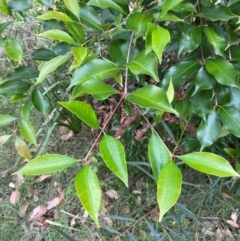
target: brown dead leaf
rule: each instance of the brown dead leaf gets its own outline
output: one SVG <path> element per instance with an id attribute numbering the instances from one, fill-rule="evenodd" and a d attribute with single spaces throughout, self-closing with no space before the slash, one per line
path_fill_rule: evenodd
<path id="1" fill-rule="evenodd" d="M 123 208 L 123 213 L 125 214 L 129 214 L 130 212 L 130 208 L 127 206 Z"/>
<path id="2" fill-rule="evenodd" d="M 14 205 L 19 201 L 20 195 L 20 194 L 19 190 L 15 189 L 17 190 L 13 191 L 10 197 L 10 203 Z"/>
<path id="3" fill-rule="evenodd" d="M 70 131 L 63 135 L 61 137 L 62 140 L 68 140 L 74 135 L 73 131 L 70 130 Z"/>
<path id="4" fill-rule="evenodd" d="M 237 212 L 233 212 L 231 215 L 231 219 L 236 223 L 238 218 Z"/>
<path id="5" fill-rule="evenodd" d="M 19 215 L 20 217 L 24 217 L 24 216 L 26 213 L 29 206 L 29 204 L 28 203 L 25 203 L 20 207 L 19 211 Z"/>
<path id="6" fill-rule="evenodd" d="M 16 186 L 18 190 L 22 185 L 24 182 L 24 176 L 21 174 L 17 174 L 16 177 Z"/>
<path id="7" fill-rule="evenodd" d="M 37 182 L 41 182 L 48 178 L 52 177 L 52 174 L 47 174 L 39 176 L 36 180 Z"/>
<path id="8" fill-rule="evenodd" d="M 52 200 L 47 202 L 48 206 L 47 205 L 47 210 L 49 210 L 61 204 L 64 199 L 65 195 L 64 191 L 62 191 L 59 196 L 60 197 L 57 197 L 53 199 Z"/>
<path id="9" fill-rule="evenodd" d="M 239 228 L 239 225 L 235 222 L 232 220 L 226 220 L 226 221 L 230 226 L 235 228 Z"/>
<path id="10" fill-rule="evenodd" d="M 114 189 L 112 189 L 105 192 L 105 193 L 109 198 L 114 199 L 118 199 L 119 198 L 119 194 L 118 196 L 117 190 L 116 192 Z"/>
<path id="11" fill-rule="evenodd" d="M 40 205 L 35 208 L 33 210 L 30 215 L 30 219 L 34 219 L 37 220 L 43 216 L 47 211 L 47 210 L 46 206 L 42 205 Z"/>

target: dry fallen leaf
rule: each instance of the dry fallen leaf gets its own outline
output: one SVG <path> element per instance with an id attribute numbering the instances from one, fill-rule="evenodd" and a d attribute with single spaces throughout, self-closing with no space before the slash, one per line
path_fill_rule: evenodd
<path id="1" fill-rule="evenodd" d="M 230 226 L 235 228 L 239 228 L 239 225 L 235 222 L 232 220 L 226 220 L 226 221 Z"/>
<path id="2" fill-rule="evenodd" d="M 24 182 L 24 176 L 21 174 L 17 174 L 16 177 L 16 185 L 18 189 L 19 189 Z"/>
<path id="3" fill-rule="evenodd" d="M 119 194 L 118 196 L 117 190 L 116 192 L 114 189 L 112 189 L 105 192 L 105 193 L 109 198 L 114 199 L 118 199 L 119 198 Z"/>
<path id="4" fill-rule="evenodd" d="M 37 220 L 41 217 L 47 212 L 47 208 L 43 205 L 40 205 L 35 208 L 33 210 L 30 216 L 30 219 L 34 219 Z"/>
<path id="5" fill-rule="evenodd" d="M 29 204 L 27 203 L 25 203 L 20 207 L 19 212 L 19 216 L 22 217 L 26 214 L 27 208 L 28 210 Z"/>
<path id="6" fill-rule="evenodd" d="M 20 195 L 20 194 L 19 190 L 15 189 L 17 190 L 13 191 L 10 197 L 10 203 L 14 205 L 19 201 Z"/>
<path id="7" fill-rule="evenodd" d="M 237 212 L 233 212 L 231 215 L 231 219 L 236 223 L 238 218 Z"/>
<path id="8" fill-rule="evenodd" d="M 41 182 L 48 178 L 52 177 L 52 174 L 47 174 L 39 176 L 36 180 L 37 182 Z"/>
<path id="9" fill-rule="evenodd" d="M 60 197 L 57 197 L 53 199 L 52 200 L 47 202 L 48 206 L 47 205 L 47 210 L 49 210 L 61 204 L 61 203 L 64 199 L 65 195 L 64 191 L 62 191 L 59 196 Z"/>
<path id="10" fill-rule="evenodd" d="M 68 140 L 74 135 L 73 131 L 70 131 L 65 134 L 61 136 L 61 139 L 64 140 Z"/>

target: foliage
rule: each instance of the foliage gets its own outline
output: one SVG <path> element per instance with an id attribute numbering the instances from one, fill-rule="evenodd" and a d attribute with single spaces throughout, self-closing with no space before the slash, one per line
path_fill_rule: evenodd
<path id="1" fill-rule="evenodd" d="M 101 161 L 128 187 L 128 165 L 148 156 L 157 189 L 157 199 L 160 209 L 160 222 L 164 215 L 176 202 L 181 192 L 182 180 L 181 165 L 184 164 L 200 172 L 221 177 L 239 177 L 240 175 L 224 157 L 222 152 L 216 153 L 216 146 L 223 142 L 227 154 L 232 153 L 228 147 L 232 144 L 229 137 L 240 137 L 239 72 L 240 67 L 238 41 L 240 1 L 223 2 L 206 0 L 202 1 L 114 1 L 110 0 L 98 1 L 93 0 L 87 1 L 68 0 L 58 1 L 53 6 L 51 1 L 36 1 L 41 8 L 35 15 L 44 30 L 37 38 L 50 39 L 49 49 L 38 45 L 34 50 L 30 59 L 26 58 L 19 39 L 12 37 L 12 26 L 16 20 L 27 21 L 30 9 L 37 7 L 30 1 L 9 1 L 1 0 L 1 12 L 12 17 L 12 21 L 1 23 L 0 28 L 1 37 L 0 42 L 9 57 L 19 64 L 14 71 L 8 74 L 0 86 L 0 94 L 11 98 L 10 102 L 24 101 L 18 118 L 3 112 L 0 116 L 0 126 L 14 124 L 13 132 L 0 138 L 1 146 L 11 138 L 15 138 L 15 148 L 19 155 L 30 161 L 16 173 L 28 175 L 37 175 L 59 171 L 78 163 L 77 159 L 57 154 L 46 154 L 41 146 L 46 145 L 48 134 L 31 161 L 30 145 L 38 145 L 39 130 L 36 134 L 30 119 L 32 108 L 36 108 L 45 118 L 43 125 L 49 124 L 53 130 L 56 124 L 63 124 L 75 132 L 79 132 L 83 123 L 93 129 L 96 139 L 85 158 L 81 161 L 83 165 L 75 179 L 76 191 L 83 205 L 95 222 L 99 227 L 98 214 L 101 202 L 101 191 L 95 168 Z M 65 78 L 61 81 L 54 77 L 54 73 L 62 73 Z"/>

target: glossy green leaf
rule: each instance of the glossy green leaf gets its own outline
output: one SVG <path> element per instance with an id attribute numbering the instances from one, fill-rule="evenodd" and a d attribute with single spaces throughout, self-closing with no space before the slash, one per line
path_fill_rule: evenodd
<path id="1" fill-rule="evenodd" d="M 23 99 L 29 97 L 26 95 L 14 95 L 13 97 L 12 95 L 10 102 L 11 104 L 19 101 Z"/>
<path id="2" fill-rule="evenodd" d="M 170 80 L 168 88 L 166 93 L 167 97 L 168 100 L 170 104 L 171 104 L 174 98 L 174 87 L 172 81 L 173 80 Z"/>
<path id="3" fill-rule="evenodd" d="M 235 149 L 231 148 L 225 148 L 223 149 L 225 153 L 229 155 L 230 157 L 235 158 L 237 157 Z"/>
<path id="4" fill-rule="evenodd" d="M 198 15 L 198 16 L 209 19 L 212 21 L 228 21 L 233 18 L 234 18 L 238 17 L 232 13 L 229 8 L 223 5 L 214 5 L 210 7 L 204 8 Z"/>
<path id="5" fill-rule="evenodd" d="M 2 135 L 4 136 L 0 136 L 0 146 L 1 146 L 9 140 L 9 138 L 13 135 Z"/>
<path id="6" fill-rule="evenodd" d="M 146 54 L 145 50 L 143 50 L 127 65 L 130 69 L 135 75 L 144 74 L 146 74 L 152 77 L 155 81 L 159 82 L 158 70 L 157 69 L 158 60 L 155 54 L 153 53 Z"/>
<path id="7" fill-rule="evenodd" d="M 8 3 L 9 8 L 10 6 L 11 11 L 18 12 L 24 12 L 31 8 L 32 8 L 32 0 L 9 0 Z"/>
<path id="8" fill-rule="evenodd" d="M 34 50 L 33 54 L 32 54 L 31 58 L 35 60 L 46 61 L 48 61 L 55 57 L 55 53 L 52 51 L 48 49 L 40 48 L 41 49 Z"/>
<path id="9" fill-rule="evenodd" d="M 153 30 L 158 29 L 158 26 L 157 25 L 150 22 L 148 22 L 147 31 L 146 30 L 145 41 L 145 50 L 147 55 L 152 49 L 152 34 Z"/>
<path id="10" fill-rule="evenodd" d="M 64 0 L 64 3 L 69 10 L 79 19 L 80 15 L 80 7 L 78 3 L 78 0 Z"/>
<path id="11" fill-rule="evenodd" d="M 95 0 L 91 0 L 86 4 L 91 5 L 93 5 L 103 9 L 110 9 L 108 8 L 116 10 L 119 12 L 123 14 L 127 14 L 126 13 L 123 8 L 118 5 L 115 1 L 109 0 L 100 0 L 102 1 Z"/>
<path id="12" fill-rule="evenodd" d="M 21 109 L 21 115 L 22 119 L 28 122 L 30 121 L 30 115 L 32 104 L 32 103 L 33 102 L 29 101 L 23 105 Z"/>
<path id="13" fill-rule="evenodd" d="M 170 34 L 168 30 L 160 27 L 155 29 L 152 32 L 152 48 L 155 53 L 157 56 L 159 60 L 160 65 L 162 61 L 162 55 L 163 51 L 166 46 L 170 41 Z"/>
<path id="14" fill-rule="evenodd" d="M 191 113 L 193 108 L 192 105 L 191 101 L 187 99 L 182 99 L 184 100 L 180 100 L 175 103 L 175 109 L 179 114 L 179 115 L 183 120 L 188 121 L 189 114 Z"/>
<path id="15" fill-rule="evenodd" d="M 126 161 L 125 153 L 124 148 L 121 142 L 117 139 L 109 135 L 105 134 L 104 135 L 101 140 L 99 146 L 100 152 L 105 163 L 110 170 L 118 177 L 122 180 L 124 184 L 128 187 L 128 177 Z"/>
<path id="16" fill-rule="evenodd" d="M 0 26 L 0 36 L 8 26 L 12 24 L 12 21 L 6 21 L 8 22 L 1 23 Z M 0 2 L 0 7 L 1 5 L 1 0 Z M 2 13 L 1 9 L 0 10 Z"/>
<path id="17" fill-rule="evenodd" d="M 31 98 L 33 104 L 36 109 L 40 112 L 45 115 L 47 115 L 49 106 L 49 102 L 48 101 L 44 99 L 44 97 L 40 91 L 36 88 L 35 88 L 32 93 Z"/>
<path id="18" fill-rule="evenodd" d="M 85 58 L 86 58 L 88 49 L 85 47 L 72 47 L 72 49 L 71 49 L 75 58 L 77 62 L 78 66 L 80 66 Z"/>
<path id="19" fill-rule="evenodd" d="M 158 178 L 160 173 L 161 173 L 162 168 L 171 160 L 171 155 L 168 149 L 164 143 L 158 135 L 154 132 L 152 132 L 148 147 L 148 154 L 149 158 L 153 173 L 154 178 L 156 182 L 158 182 Z"/>
<path id="20" fill-rule="evenodd" d="M 75 179 L 75 187 L 79 198 L 83 206 L 91 217 L 95 222 L 99 228 L 98 215 L 101 203 L 102 193 L 101 195 L 101 190 L 99 184 L 98 179 L 94 171 L 87 165 L 85 165 L 85 166 L 81 168 L 77 175 Z"/>
<path id="21" fill-rule="evenodd" d="M 92 128 L 95 129 L 99 129 L 99 126 L 97 118 L 95 113 L 92 107 L 88 104 L 84 102 L 78 101 L 70 101 L 66 102 L 57 102 L 75 115 Z"/>
<path id="22" fill-rule="evenodd" d="M 29 121 L 25 121 L 23 118 L 20 122 L 19 129 L 21 134 L 23 138 L 29 142 L 34 144 L 36 146 L 37 144 L 35 131 L 32 125 Z"/>
<path id="23" fill-rule="evenodd" d="M 17 152 L 20 156 L 29 160 L 30 159 L 31 159 L 30 151 L 27 145 L 20 137 L 16 136 L 15 143 L 15 148 Z"/>
<path id="24" fill-rule="evenodd" d="M 237 45 L 238 41 L 238 35 L 236 31 L 235 29 L 235 31 L 228 27 L 226 27 L 227 41 L 227 45 L 225 49 L 227 49 L 231 46 L 233 45 Z"/>
<path id="25" fill-rule="evenodd" d="M 81 3 L 80 4 L 80 21 L 86 26 L 93 29 L 94 30 L 102 32 L 104 30 L 101 27 L 101 21 L 99 19 L 97 14 L 93 8 L 85 4 Z"/>
<path id="26" fill-rule="evenodd" d="M 197 73 L 194 83 L 194 86 L 195 88 L 193 93 L 192 96 L 196 94 L 198 92 L 202 90 L 208 90 L 213 88 L 213 87 L 216 83 L 216 79 L 211 75 L 207 72 L 205 66 L 203 67 L 201 67 Z"/>
<path id="27" fill-rule="evenodd" d="M 10 80 L 3 82 L 0 86 L 0 95 L 7 96 L 11 96 L 24 94 L 28 91 L 31 86 L 31 84 L 27 82 L 19 80 Z"/>
<path id="28" fill-rule="evenodd" d="M 191 34 L 185 35 L 187 34 L 182 34 L 179 40 L 178 44 L 179 52 L 178 50 L 178 55 L 182 54 L 183 53 L 190 53 L 194 51 L 199 45 L 201 43 L 202 35 L 202 28 L 198 27 L 194 27 L 190 33 Z"/>
<path id="29" fill-rule="evenodd" d="M 238 88 L 236 88 L 232 87 L 230 91 L 230 101 L 229 105 L 234 107 L 239 110 L 240 110 L 240 97 L 239 99 L 240 93 L 240 89 Z"/>
<path id="30" fill-rule="evenodd" d="M 161 221 L 163 217 L 177 201 L 178 198 L 181 192 L 182 178 L 182 174 L 181 172 L 174 162 L 171 160 L 163 167 L 161 171 L 158 179 L 157 188 L 157 201 L 159 206 L 160 212 L 159 221 Z"/>
<path id="31" fill-rule="evenodd" d="M 17 118 L 13 116 L 9 115 L 0 115 L 0 126 L 8 125 L 9 124 L 16 120 Z"/>
<path id="32" fill-rule="evenodd" d="M 157 109 L 157 110 L 170 112 L 175 114 L 178 115 L 178 114 L 171 106 L 168 101 L 168 99 L 164 90 L 156 86 L 152 85 L 147 85 L 147 86 L 140 88 L 139 88 L 130 94 L 127 98 L 129 102 L 139 105 L 140 107 Z"/>
<path id="33" fill-rule="evenodd" d="M 68 22 L 74 22 L 73 20 L 64 13 L 56 11 L 48 11 L 37 17 L 38 18 L 44 20 L 56 19 L 57 20 Z"/>
<path id="34" fill-rule="evenodd" d="M 189 12 L 196 13 L 198 12 L 194 5 L 191 3 L 185 2 L 181 2 L 171 9 L 172 11 L 176 12 L 185 11 Z"/>
<path id="35" fill-rule="evenodd" d="M 198 69 L 199 67 L 199 62 L 195 61 L 183 61 L 181 62 L 176 64 L 169 68 L 164 76 L 163 80 L 162 81 L 163 86 L 168 86 L 170 80 L 171 78 L 174 86 L 179 86 L 183 84 L 188 81 L 188 79 L 194 75 Z"/>
<path id="36" fill-rule="evenodd" d="M 171 13 L 166 13 L 162 15 L 162 14 L 159 15 L 158 20 L 158 21 L 162 21 L 167 22 L 165 21 L 174 22 L 180 22 L 184 21 L 183 19 L 179 18 L 175 15 Z"/>
<path id="37" fill-rule="evenodd" d="M 219 113 L 221 121 L 226 129 L 228 131 L 238 137 L 240 137 L 240 110 L 239 110 L 232 106 L 221 106 L 219 109 Z"/>
<path id="38" fill-rule="evenodd" d="M 197 130 L 197 136 L 201 144 L 201 146 L 200 151 L 201 151 L 206 147 L 212 145 L 219 137 L 221 130 L 221 126 L 219 117 L 216 111 L 214 110 L 212 110 L 208 116 L 206 121 L 202 120 L 201 124 L 200 125 Z"/>
<path id="39" fill-rule="evenodd" d="M 19 80 L 26 79 L 37 78 L 39 74 L 39 71 L 36 69 L 30 66 L 22 66 L 17 68 L 12 71 L 14 72 L 9 73 L 6 78 L 6 80 Z"/>
<path id="40" fill-rule="evenodd" d="M 0 12 L 7 15 L 12 16 L 12 14 L 11 10 L 8 5 L 6 1 L 7 0 L 0 0 Z"/>
<path id="41" fill-rule="evenodd" d="M 236 176 L 240 177 L 240 175 L 234 171 L 234 170 L 228 161 L 222 157 L 213 153 L 203 152 L 195 152 L 193 153 L 192 153 L 180 156 L 176 156 L 180 159 L 187 165 L 194 169 L 204 173 L 221 177 L 225 177 Z"/>
<path id="42" fill-rule="evenodd" d="M 226 45 L 226 41 L 225 39 L 219 31 L 215 28 L 209 27 L 210 26 L 205 26 L 204 28 L 204 32 L 208 39 L 208 40 L 213 47 L 214 49 L 214 53 L 223 57 L 223 58 L 225 57 L 224 52 L 225 47 Z"/>
<path id="43" fill-rule="evenodd" d="M 129 46 L 129 41 L 121 40 L 115 40 L 111 42 L 109 46 L 109 53 L 113 61 L 117 66 L 122 67 L 127 64 L 127 57 Z M 139 52 L 138 49 L 131 45 L 129 57 L 129 61 L 128 62 L 130 61 L 137 56 L 138 52 Z"/>
<path id="44" fill-rule="evenodd" d="M 22 168 L 13 174 L 19 174 L 35 176 L 36 175 L 40 175 L 52 173 L 59 171 L 61 171 L 73 165 L 78 162 L 78 160 L 64 155 L 56 154 L 48 154 L 40 156 L 39 156 L 35 158 L 30 161 Z"/>
<path id="45" fill-rule="evenodd" d="M 132 13 L 128 18 L 126 22 L 126 26 L 129 30 L 133 30 L 137 32 L 137 36 L 141 36 L 145 34 L 147 30 L 148 26 L 148 24 L 151 20 L 153 16 L 151 16 L 153 15 L 146 12 L 134 12 L 136 13 Z"/>
<path id="46" fill-rule="evenodd" d="M 39 37 L 45 37 L 50 38 L 54 40 L 63 41 L 70 44 L 76 44 L 76 42 L 70 35 L 65 32 L 61 30 L 55 29 L 51 30 L 49 30 L 45 32 L 38 34 Z"/>
<path id="47" fill-rule="evenodd" d="M 95 99 L 102 100 L 103 100 L 112 95 L 120 93 L 120 92 L 111 86 L 107 84 L 100 80 L 89 80 L 80 85 L 76 86 L 72 94 L 72 98 L 75 99 L 76 97 L 84 95 L 86 93 L 92 95 Z"/>
<path id="48" fill-rule="evenodd" d="M 161 15 L 162 15 L 169 11 L 175 7 L 180 3 L 183 1 L 181 0 L 167 0 L 169 1 L 164 1 L 162 8 Z"/>
<path id="49" fill-rule="evenodd" d="M 8 38 L 5 44 L 5 50 L 9 57 L 18 62 L 21 64 L 22 62 L 22 58 L 23 52 L 22 47 L 19 41 L 18 40 L 9 38 L 9 40 Z"/>
<path id="50" fill-rule="evenodd" d="M 71 82 L 71 86 L 84 83 L 85 81 L 93 79 L 100 80 L 101 80 L 112 77 L 118 73 L 121 69 L 119 68 L 113 63 L 109 61 L 100 59 L 95 59 L 88 62 L 87 62 L 81 66 L 74 72 Z"/>
<path id="51" fill-rule="evenodd" d="M 76 41 L 80 43 L 84 43 L 85 39 L 85 34 L 83 29 L 81 25 L 77 23 L 66 23 L 66 25 L 68 29 L 68 30 L 72 35 Z"/>
<path id="52" fill-rule="evenodd" d="M 202 117 L 205 121 L 208 115 L 211 111 L 213 107 L 212 104 L 212 91 L 201 91 L 199 92 L 193 96 L 190 100 L 192 103 L 193 109 L 192 107 L 192 112 L 201 117 Z"/>
<path id="53" fill-rule="evenodd" d="M 223 85 L 231 86 L 236 87 L 240 87 L 238 83 L 239 73 L 239 72 L 232 64 L 225 60 L 219 59 L 208 59 L 206 62 L 206 68 L 208 72 L 209 73 L 214 76 L 219 83 Z"/>
<path id="54" fill-rule="evenodd" d="M 36 85 L 40 83 L 45 79 L 48 74 L 54 71 L 60 66 L 69 60 L 71 56 L 69 55 L 62 55 L 58 56 L 45 63 L 43 67 L 41 68 L 39 76 L 35 84 Z"/>

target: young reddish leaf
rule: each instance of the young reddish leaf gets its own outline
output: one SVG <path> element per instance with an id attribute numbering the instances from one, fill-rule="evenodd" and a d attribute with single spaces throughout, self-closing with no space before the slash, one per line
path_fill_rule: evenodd
<path id="1" fill-rule="evenodd" d="M 15 148 L 18 154 L 22 157 L 27 159 L 31 159 L 30 151 L 28 147 L 24 141 L 20 138 L 17 136 L 16 135 L 15 144 Z"/>
<path id="2" fill-rule="evenodd" d="M 59 171 L 61 171 L 75 164 L 78 160 L 64 155 L 54 154 L 47 154 L 35 158 L 30 161 L 22 168 L 13 174 L 33 175 L 40 175 L 47 174 Z"/>
<path id="3" fill-rule="evenodd" d="M 162 169 L 159 176 L 158 180 L 157 189 L 157 199 L 160 211 L 159 221 L 161 221 L 166 212 L 176 203 L 179 196 L 181 192 L 182 178 L 182 174 L 180 170 L 175 163 L 172 160 L 166 164 Z"/>
<path id="4" fill-rule="evenodd" d="M 115 138 L 109 135 L 105 134 L 104 135 L 100 142 L 99 146 L 100 152 L 102 156 L 105 163 L 110 170 L 123 181 L 123 182 L 128 188 L 128 177 L 126 161 L 124 148 L 121 142 Z"/>
<path id="5" fill-rule="evenodd" d="M 77 175 L 75 179 L 75 187 L 79 198 L 83 206 L 95 222 L 98 227 L 99 227 L 98 217 L 101 201 L 102 196 L 100 187 L 98 181 L 98 179 L 94 171 L 87 165 L 85 165 L 85 166 L 81 168 Z"/>
<path id="6" fill-rule="evenodd" d="M 84 102 L 78 101 L 70 101 L 66 102 L 57 102 L 62 106 L 70 111 L 93 129 L 98 129 L 99 127 L 98 121 L 95 113 L 92 107 Z"/>
<path id="7" fill-rule="evenodd" d="M 20 123 L 19 128 L 21 134 L 23 138 L 29 142 L 34 144 L 36 147 L 37 143 L 36 140 L 36 136 L 35 131 L 31 123 L 22 119 Z"/>

